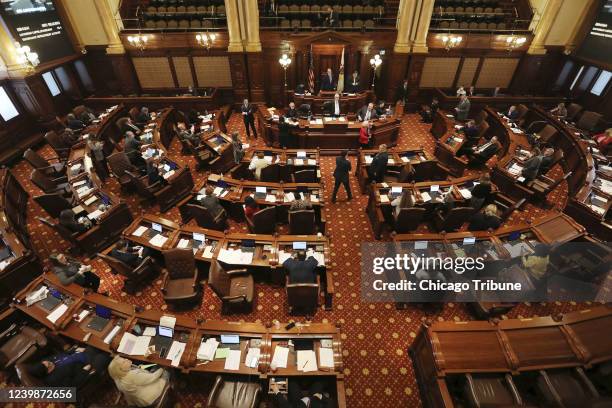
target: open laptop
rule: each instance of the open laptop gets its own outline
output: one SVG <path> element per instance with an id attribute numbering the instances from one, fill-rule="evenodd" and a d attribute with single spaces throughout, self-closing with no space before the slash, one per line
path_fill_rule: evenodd
<path id="1" fill-rule="evenodd" d="M 95 315 L 86 327 L 93 330 L 99 331 L 103 330 L 109 322 L 112 314 L 110 309 L 100 305 L 96 305 L 95 309 L 96 317 Z"/>
<path id="2" fill-rule="evenodd" d="M 192 244 L 194 248 L 203 245 L 205 241 L 205 234 L 199 233 L 194 232 L 192 235 L 192 240 L 193 244 Z"/>
<path id="3" fill-rule="evenodd" d="M 162 326 L 157 326 L 157 333 L 153 341 L 155 348 L 155 350 L 159 352 L 160 357 L 164 358 L 166 355 L 171 345 L 172 345 L 174 332 L 173 328 Z"/>
<path id="4" fill-rule="evenodd" d="M 221 335 L 220 341 L 221 345 L 219 347 L 225 348 L 229 348 L 231 350 L 240 350 L 240 340 L 239 335 Z"/>
<path id="5" fill-rule="evenodd" d="M 163 228 L 161 224 L 155 223 L 153 221 L 151 228 L 148 230 L 148 234 L 149 238 L 152 238 L 158 234 L 162 233 L 163 232 Z"/>
<path id="6" fill-rule="evenodd" d="M 265 199 L 267 192 L 266 187 L 262 187 L 258 186 L 257 185 L 256 190 L 254 195 L 256 199 Z"/>
<path id="7" fill-rule="evenodd" d="M 305 242 L 293 242 L 293 249 L 296 250 L 300 250 L 304 251 L 307 250 L 307 243 Z"/>
<path id="8" fill-rule="evenodd" d="M 255 250 L 255 245 L 256 241 L 254 240 L 249 239 L 245 239 L 241 241 L 241 250 L 244 252 L 254 252 Z"/>

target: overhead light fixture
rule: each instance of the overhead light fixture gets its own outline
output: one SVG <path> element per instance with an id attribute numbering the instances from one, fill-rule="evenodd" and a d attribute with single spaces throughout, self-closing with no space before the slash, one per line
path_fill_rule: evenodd
<path id="1" fill-rule="evenodd" d="M 372 81 L 372 87 L 376 86 L 375 85 L 375 81 L 376 71 L 381 64 L 382 64 L 382 60 L 379 54 L 375 54 L 373 58 L 370 59 L 370 64 L 373 70 Z"/>
<path id="2" fill-rule="evenodd" d="M 33 71 L 40 63 L 38 55 L 35 51 L 34 53 L 29 46 L 22 46 L 18 43 L 16 43 L 17 61 L 25 67 L 29 71 Z"/>
<path id="3" fill-rule="evenodd" d="M 205 47 L 208 51 L 211 48 L 216 38 L 216 34 L 212 33 L 203 33 L 201 34 L 197 34 L 196 36 L 196 40 L 199 45 Z"/>
<path id="4" fill-rule="evenodd" d="M 506 48 L 509 52 L 513 51 L 513 50 L 521 47 L 527 41 L 527 37 L 520 37 L 512 35 L 512 36 L 507 37 L 506 42 Z"/>
<path id="5" fill-rule="evenodd" d="M 147 48 L 146 47 L 147 43 L 149 39 L 147 35 L 143 35 L 140 34 L 133 36 L 128 36 L 128 42 L 133 46 L 141 50 L 142 51 Z"/>
<path id="6" fill-rule="evenodd" d="M 447 35 L 443 35 L 441 39 L 443 43 L 446 50 L 447 51 L 458 46 L 463 40 L 463 36 Z"/>
<path id="7" fill-rule="evenodd" d="M 287 88 L 287 76 L 286 72 L 292 61 L 291 58 L 289 58 L 287 54 L 283 54 L 281 58 L 280 57 L 279 62 L 284 71 L 285 88 L 286 86 Z"/>

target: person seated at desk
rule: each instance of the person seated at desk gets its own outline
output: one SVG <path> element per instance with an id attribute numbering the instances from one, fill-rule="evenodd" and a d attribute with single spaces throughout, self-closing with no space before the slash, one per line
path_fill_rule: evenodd
<path id="1" fill-rule="evenodd" d="M 108 354 L 88 346 L 87 348 L 83 347 L 74 348 L 72 351 L 60 353 L 46 357 L 41 362 L 30 364 L 26 369 L 29 374 L 41 380 L 46 386 L 57 387 L 79 387 L 87 381 L 90 375 L 97 373 L 101 373 L 107 368 L 110 358 Z"/>
<path id="2" fill-rule="evenodd" d="M 238 132 L 235 131 L 231 133 L 232 146 L 232 150 L 234 161 L 235 164 L 239 164 L 244 156 L 245 154 Z"/>
<path id="3" fill-rule="evenodd" d="M 201 141 L 200 136 L 196 134 L 187 128 L 186 124 L 182 122 L 177 122 L 177 134 L 180 140 L 188 140 L 194 147 L 198 147 Z"/>
<path id="4" fill-rule="evenodd" d="M 125 152 L 129 159 L 131 164 L 140 168 L 145 167 L 146 164 L 143 159 L 141 155 L 141 148 L 144 143 L 135 137 L 137 136 L 131 131 L 127 131 L 125 135 L 124 142 L 124 148 Z"/>
<path id="5" fill-rule="evenodd" d="M 480 176 L 478 184 L 473 187 L 470 191 L 471 193 L 470 206 L 476 210 L 478 210 L 482 207 L 484 203 L 490 201 L 492 194 L 492 187 L 490 175 L 487 173 L 485 173 Z"/>
<path id="6" fill-rule="evenodd" d="M 331 408 L 333 405 L 328 393 L 324 391 L 324 385 L 319 379 L 312 383 L 306 392 L 301 387 L 298 379 L 290 378 L 288 385 L 288 394 L 281 394 L 277 384 L 273 382 L 272 389 L 276 403 L 279 408 Z"/>
<path id="7" fill-rule="evenodd" d="M 391 114 L 391 107 L 387 108 L 384 100 L 380 100 L 376 106 L 375 110 L 378 118 L 379 118 L 384 115 Z"/>
<path id="8" fill-rule="evenodd" d="M 410 208 L 414 207 L 415 203 L 414 196 L 413 198 L 412 192 L 405 188 L 401 195 L 397 197 L 390 203 L 394 210 L 393 213 L 395 219 L 397 217 L 401 209 L 406 208 Z"/>
<path id="9" fill-rule="evenodd" d="M 388 155 L 387 148 L 386 144 L 380 144 L 378 153 L 374 157 L 369 167 L 369 172 L 370 180 L 374 181 L 377 183 L 383 183 L 388 161 Z"/>
<path id="10" fill-rule="evenodd" d="M 469 120 L 466 125 L 460 131 L 464 133 L 465 137 L 465 141 L 463 143 L 456 153 L 456 156 L 459 157 L 468 154 L 478 142 L 480 140 L 478 127 L 475 124 L 475 120 Z"/>
<path id="11" fill-rule="evenodd" d="M 91 226 L 91 222 L 81 222 L 77 220 L 75 212 L 69 208 L 61 211 L 59 217 L 59 224 L 73 233 L 81 233 L 88 230 Z"/>
<path id="12" fill-rule="evenodd" d="M 265 159 L 264 151 L 259 151 L 255 157 L 254 157 L 249 165 L 249 170 L 255 171 L 255 177 L 258 182 L 261 178 L 261 170 L 269 166 L 270 162 Z"/>
<path id="13" fill-rule="evenodd" d="M 252 220 L 253 215 L 260 210 L 259 206 L 255 200 L 252 196 L 248 196 L 245 198 L 244 211 L 245 216 L 248 220 Z"/>
<path id="14" fill-rule="evenodd" d="M 225 222 L 226 218 L 227 218 L 225 209 L 222 205 L 218 197 L 214 195 L 214 187 L 211 185 L 207 185 L 205 189 L 205 193 L 204 197 L 200 198 L 198 201 L 201 206 L 207 209 L 210 215 L 215 219 L 220 216 L 221 216 Z"/>
<path id="15" fill-rule="evenodd" d="M 364 121 L 368 121 L 373 120 L 378 118 L 378 115 L 374 107 L 374 103 L 371 102 L 367 104 L 369 105 L 365 105 L 359 110 L 358 115 L 358 120 L 362 122 Z"/>
<path id="16" fill-rule="evenodd" d="M 597 134 L 593 136 L 593 140 L 597 143 L 599 149 L 605 156 L 611 150 L 612 142 L 612 128 L 608 128 L 602 133 Z"/>
<path id="17" fill-rule="evenodd" d="M 149 187 L 153 186 L 157 183 L 161 184 L 166 183 L 163 177 L 160 173 L 159 164 L 160 166 L 161 158 L 158 156 L 153 156 L 146 159 L 146 167 L 147 183 Z"/>
<path id="18" fill-rule="evenodd" d="M 139 135 L 141 133 L 141 129 L 133 123 L 132 119 L 128 117 L 127 116 L 126 120 L 120 129 L 122 134 L 126 134 L 129 131 L 133 132 L 135 135 Z"/>
<path id="19" fill-rule="evenodd" d="M 551 114 L 558 117 L 560 119 L 565 119 L 567 115 L 567 110 L 565 104 L 566 103 L 560 102 L 556 107 L 551 110 L 550 111 Z"/>
<path id="20" fill-rule="evenodd" d="M 189 126 L 196 125 L 198 125 L 201 121 L 200 117 L 199 119 L 200 114 L 198 111 L 192 108 L 193 109 L 190 109 L 186 116 L 186 120 L 187 120 Z M 205 111 L 203 115 L 204 116 L 208 115 L 208 111 Z"/>
<path id="21" fill-rule="evenodd" d="M 409 94 L 408 80 L 404 78 L 401 85 L 397 87 L 396 96 L 396 102 L 398 101 L 403 105 L 405 105 Z"/>
<path id="22" fill-rule="evenodd" d="M 481 145 L 472 149 L 472 153 L 470 155 L 470 163 L 479 164 L 484 164 L 496 154 L 500 149 L 497 137 L 493 136 L 488 142 Z"/>
<path id="23" fill-rule="evenodd" d="M 466 96 L 467 94 L 467 92 L 465 90 L 463 85 L 462 85 L 457 89 L 456 94 L 457 97 Z"/>
<path id="24" fill-rule="evenodd" d="M 70 113 L 69 113 L 66 118 L 66 123 L 68 128 L 72 130 L 82 130 L 85 126 L 85 124 L 81 120 L 76 118 L 74 114 Z"/>
<path id="25" fill-rule="evenodd" d="M 359 139 L 360 146 L 362 149 L 366 149 L 370 147 L 371 143 L 371 122 L 367 121 L 364 121 L 361 126 L 360 128 Z"/>
<path id="26" fill-rule="evenodd" d="M 60 139 L 62 143 L 66 146 L 71 147 L 77 143 L 81 140 L 81 138 L 79 134 L 74 132 L 72 129 L 66 128 L 60 134 Z"/>
<path id="27" fill-rule="evenodd" d="M 303 193 L 304 197 L 303 199 L 301 198 L 297 198 L 296 200 L 292 201 L 289 210 L 291 211 L 308 210 L 312 209 L 312 204 L 310 200 L 309 193 L 305 192 L 307 193 Z M 296 193 L 296 197 L 300 197 L 299 193 Z"/>
<path id="28" fill-rule="evenodd" d="M 151 121 L 151 115 L 150 115 L 148 107 L 142 106 L 144 107 L 141 107 L 140 111 L 136 118 L 136 121 L 138 125 L 144 125 Z"/>
<path id="29" fill-rule="evenodd" d="M 312 256 L 306 257 L 306 251 L 300 250 L 295 254 L 295 258 L 291 257 L 286 260 L 283 264 L 289 278 L 289 284 L 302 283 L 316 283 L 316 270 L 318 263 L 316 259 Z"/>
<path id="30" fill-rule="evenodd" d="M 538 175 L 541 164 L 544 157 L 539 148 L 535 147 L 530 158 L 525 161 L 523 168 L 521 172 L 521 176 L 525 179 L 525 183 L 534 180 Z"/>
<path id="31" fill-rule="evenodd" d="M 334 91 L 336 88 L 336 83 L 331 68 L 327 68 L 326 72 L 322 74 L 321 79 L 320 91 Z"/>
<path id="32" fill-rule="evenodd" d="M 528 274 L 538 282 L 542 282 L 542 279 L 546 276 L 549 260 L 548 252 L 549 252 L 548 248 L 545 244 L 538 243 L 534 248 L 533 254 L 529 255 L 523 255 L 521 258 L 521 264 L 525 269 Z"/>
<path id="33" fill-rule="evenodd" d="M 161 367 L 154 372 L 150 372 L 134 365 L 131 360 L 116 355 L 108 366 L 108 371 L 116 386 L 123 395 L 129 405 L 140 407 L 146 407 L 152 405 L 160 396 L 164 390 L 170 377 L 169 373 Z"/>
<path id="34" fill-rule="evenodd" d="M 453 195 L 451 191 L 449 190 L 438 203 L 435 207 L 434 211 L 441 213 L 442 215 L 446 215 L 449 211 L 455 207 L 455 200 Z"/>
<path id="35" fill-rule="evenodd" d="M 82 121 L 83 122 L 85 126 L 90 125 L 93 121 L 97 119 L 93 111 L 89 108 L 85 107 L 82 112 L 78 119 Z"/>
<path id="36" fill-rule="evenodd" d="M 360 81 L 359 74 L 357 70 L 355 70 L 351 75 L 351 76 L 348 83 L 347 90 L 348 91 L 352 93 L 356 93 L 360 92 Z"/>
<path id="37" fill-rule="evenodd" d="M 496 204 L 489 204 L 482 210 L 476 213 L 471 217 L 470 222 L 468 226 L 468 231 L 485 231 L 491 229 L 496 230 L 501 224 L 501 220 L 498 215 L 498 210 Z"/>
<path id="38" fill-rule="evenodd" d="M 289 104 L 289 108 L 285 114 L 285 117 L 292 119 L 297 119 L 299 116 L 299 114 L 297 110 L 294 102 L 290 102 Z"/>
<path id="39" fill-rule="evenodd" d="M 278 123 L 279 137 L 279 143 L 281 148 L 287 148 L 291 143 L 291 126 L 288 118 L 283 115 L 280 115 Z"/>
<path id="40" fill-rule="evenodd" d="M 511 105 L 506 114 L 506 116 L 510 121 L 514 121 L 519 118 L 520 113 L 517 109 L 515 105 Z"/>
<path id="41" fill-rule="evenodd" d="M 50 256 L 50 260 L 54 264 L 53 268 L 53 272 L 58 278 L 61 284 L 66 286 L 75 283 L 85 288 L 88 288 L 98 293 L 100 282 L 100 278 L 90 270 L 93 268 L 89 265 L 84 265 L 76 260 L 67 258 L 64 254 L 60 253 L 60 254 Z"/>
<path id="42" fill-rule="evenodd" d="M 454 109 L 455 109 L 456 115 L 457 120 L 462 121 L 468 120 L 467 119 L 470 109 L 471 103 L 466 95 L 461 95 L 460 100 L 458 104 Z"/>
<path id="43" fill-rule="evenodd" d="M 113 257 L 123 262 L 133 268 L 135 268 L 149 255 L 151 251 L 149 248 L 137 246 L 131 246 L 129 240 L 120 239 L 112 250 L 110 254 Z M 142 255 L 139 253 L 142 248 Z"/>
<path id="44" fill-rule="evenodd" d="M 439 107 L 439 102 L 437 97 L 433 97 L 431 102 L 429 106 L 423 106 L 423 108 L 419 113 L 422 119 L 423 124 L 424 123 L 431 123 L 433 122 L 433 118 L 436 112 L 438 111 Z"/>
<path id="45" fill-rule="evenodd" d="M 545 175 L 550 169 L 553 162 L 555 150 L 552 148 L 545 148 L 543 153 L 543 157 L 538 170 L 538 176 L 543 175 Z"/>

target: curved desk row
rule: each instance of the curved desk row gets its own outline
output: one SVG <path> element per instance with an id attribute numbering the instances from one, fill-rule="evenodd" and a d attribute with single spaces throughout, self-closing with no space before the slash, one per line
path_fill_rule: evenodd
<path id="1" fill-rule="evenodd" d="M 341 95 L 340 104 L 341 112 L 357 113 L 364 105 L 370 102 L 374 102 L 375 96 L 373 92 L 369 90 L 361 92 Z M 322 113 L 325 102 L 333 101 L 335 93 L 334 91 L 324 91 L 317 95 L 307 95 L 293 94 L 289 96 L 294 100 L 297 109 L 303 104 L 307 104 L 310 105 L 311 110 L 314 114 L 318 114 Z"/>
<path id="2" fill-rule="evenodd" d="M 262 181 L 291 183 L 290 182 L 301 180 L 300 174 L 295 173 L 305 170 L 312 170 L 316 171 L 315 176 L 316 180 L 310 180 L 307 182 L 320 182 L 321 177 L 320 170 L 320 149 L 304 149 L 254 148 L 247 151 L 238 166 L 231 170 L 231 177 L 238 179 L 248 179 L 253 180 L 254 176 L 252 171 L 248 169 L 251 162 L 259 152 L 263 152 L 265 157 L 271 164 L 278 167 L 278 174 L 267 175 L 262 175 Z"/>
<path id="3" fill-rule="evenodd" d="M 54 332 L 82 344 L 91 346 L 108 353 L 116 354 L 145 363 L 180 369 L 184 373 L 198 373 L 253 376 L 263 381 L 276 376 L 287 377 L 316 376 L 329 379 L 335 383 L 339 407 L 346 407 L 344 394 L 342 341 L 339 327 L 331 324 L 315 323 L 296 323 L 294 327 L 288 329 L 286 324 L 274 323 L 265 326 L 259 323 L 233 322 L 195 319 L 180 315 L 176 316 L 156 310 L 142 311 L 132 305 L 116 301 L 95 293 L 87 293 L 77 285 L 62 286 L 53 274 L 45 274 L 35 280 L 17 295 L 13 307 Z M 182 353 L 162 356 L 156 346 L 153 350 L 147 346 L 146 354 L 131 354 L 135 351 L 124 340 L 137 338 L 147 328 L 157 328 L 162 317 L 176 318 L 172 342 L 184 348 Z M 237 370 L 226 368 L 225 358 L 217 358 L 210 360 L 202 358 L 201 343 L 212 337 L 219 341 L 222 335 L 239 335 L 240 362 Z M 296 350 L 287 342 L 300 340 L 312 342 L 312 348 L 317 358 L 316 370 L 304 371 L 297 365 Z M 61 295 L 62 300 L 56 300 L 50 304 L 40 301 L 28 306 L 25 299 L 28 294 L 44 286 L 57 290 Z M 95 306 L 102 306 L 110 310 L 111 316 L 100 329 L 89 324 L 96 315 Z M 277 347 L 289 348 L 286 366 L 273 368 L 271 363 Z M 321 363 L 320 348 L 331 349 L 334 364 L 327 367 Z M 256 363 L 245 360 L 250 348 L 259 349 L 260 356 Z"/>

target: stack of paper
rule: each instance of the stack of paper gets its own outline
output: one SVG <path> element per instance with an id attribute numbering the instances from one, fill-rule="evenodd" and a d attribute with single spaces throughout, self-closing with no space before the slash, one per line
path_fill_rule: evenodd
<path id="1" fill-rule="evenodd" d="M 162 235 L 162 234 L 158 234 L 156 235 L 150 239 L 149 243 L 154 246 L 158 247 L 162 247 L 167 240 L 168 238 Z"/>
<path id="2" fill-rule="evenodd" d="M 425 203 L 431 201 L 431 196 L 426 192 L 421 192 L 421 197 Z"/>
<path id="3" fill-rule="evenodd" d="M 68 310 L 68 306 L 66 304 L 62 303 L 54 309 L 46 318 L 53 323 L 54 323 Z"/>
<path id="4" fill-rule="evenodd" d="M 334 357 L 333 350 L 330 348 L 325 348 L 321 347 L 320 349 L 319 347 L 319 366 L 323 368 L 334 368 Z"/>
<path id="5" fill-rule="evenodd" d="M 253 252 L 244 252 L 239 249 L 221 249 L 218 256 L 218 260 L 225 263 L 229 264 L 233 264 L 244 265 L 251 264 L 253 259 Z"/>
<path id="6" fill-rule="evenodd" d="M 98 200 L 98 197 L 95 195 L 94 195 L 85 200 L 85 205 L 90 205 Z"/>
<path id="7" fill-rule="evenodd" d="M 287 259 L 291 258 L 291 254 L 281 250 L 278 253 L 279 264 L 283 264 Z"/>
<path id="8" fill-rule="evenodd" d="M 406 163 L 410 162 L 409 158 L 408 158 L 404 156 L 401 157 L 402 162 Z"/>
<path id="9" fill-rule="evenodd" d="M 87 215 L 87 217 L 91 220 L 98 219 L 103 213 L 103 211 L 99 210 L 95 210 Z"/>
<path id="10" fill-rule="evenodd" d="M 185 239 L 180 239 L 178 245 L 177 243 L 177 248 L 179 248 L 183 249 L 188 248 L 189 242 L 189 240 Z"/>
<path id="11" fill-rule="evenodd" d="M 267 202 L 275 203 L 276 201 L 276 196 L 272 194 L 267 194 L 265 200 Z"/>
<path id="12" fill-rule="evenodd" d="M 371 164 L 373 160 L 373 158 L 371 156 L 367 155 L 364 156 L 366 164 Z"/>
<path id="13" fill-rule="evenodd" d="M 228 354 L 225 360 L 224 370 L 239 370 L 240 368 L 240 364 L 241 350 L 229 350 Z"/>
<path id="14" fill-rule="evenodd" d="M 465 188 L 461 188 L 459 189 L 460 193 L 464 199 L 471 199 L 472 195 L 470 191 L 471 190 L 469 190 Z"/>
<path id="15" fill-rule="evenodd" d="M 277 346 L 275 348 L 273 357 L 271 362 L 271 366 L 275 368 L 287 368 L 287 363 L 289 350 L 287 347 Z"/>
<path id="16" fill-rule="evenodd" d="M 215 338 L 210 338 L 201 343 L 199 348 L 197 352 L 197 360 L 206 360 L 211 361 L 214 359 L 216 351 L 218 347 L 219 343 Z"/>
<path id="17" fill-rule="evenodd" d="M 151 340 L 151 336 L 136 336 L 126 331 L 123 336 L 118 347 L 117 351 L 124 354 L 131 355 L 145 355 Z"/>
<path id="18" fill-rule="evenodd" d="M 395 164 L 395 160 L 392 158 L 388 158 L 387 164 L 388 163 L 389 165 L 393 165 Z"/>
<path id="19" fill-rule="evenodd" d="M 254 368 L 258 366 L 260 355 L 260 349 L 258 348 L 249 348 L 245 359 L 245 365 L 250 368 Z"/>
<path id="20" fill-rule="evenodd" d="M 166 359 L 171 360 L 171 365 L 175 367 L 179 365 L 181 358 L 186 346 L 186 343 L 179 342 L 174 340 L 167 354 Z"/>
<path id="21" fill-rule="evenodd" d="M 206 246 L 202 255 L 203 257 L 208 258 L 212 258 L 214 253 L 213 254 L 214 249 L 211 245 L 207 245 L 209 246 Z"/>
<path id="22" fill-rule="evenodd" d="M 284 202 L 288 202 L 295 201 L 295 196 L 293 192 L 289 192 L 284 194 Z"/>
<path id="23" fill-rule="evenodd" d="M 172 170 L 167 172 L 163 174 L 164 179 L 168 179 L 169 178 L 173 175 L 175 174 L 175 170 Z"/>
<path id="24" fill-rule="evenodd" d="M 310 197 L 310 201 L 314 203 L 318 203 L 319 202 L 319 198 L 315 194 L 311 194 Z"/>
<path id="25" fill-rule="evenodd" d="M 381 203 L 389 203 L 389 197 L 386 195 L 380 195 L 380 199 Z"/>
<path id="26" fill-rule="evenodd" d="M 148 230 L 148 228 L 144 226 L 140 226 L 131 234 L 134 236 L 140 237 L 141 236 Z"/>
<path id="27" fill-rule="evenodd" d="M 74 187 L 78 187 L 83 185 L 87 183 L 88 180 L 86 179 L 82 180 L 80 180 L 76 182 L 72 183 L 73 188 Z"/>
<path id="28" fill-rule="evenodd" d="M 33 292 L 29 293 L 26 297 L 26 306 L 30 306 L 35 303 L 46 298 L 49 292 L 47 287 L 42 285 L 39 289 Z"/>
<path id="29" fill-rule="evenodd" d="M 316 353 L 312 350 L 297 350 L 297 367 L 298 371 L 308 372 L 317 371 L 318 367 L 317 366 Z"/>
<path id="30" fill-rule="evenodd" d="M 109 332 L 109 333 L 104 339 L 104 343 L 106 344 L 110 344 L 116 335 L 117 335 L 121 328 L 121 326 L 117 325 Z"/>
<path id="31" fill-rule="evenodd" d="M 294 161 L 294 164 L 297 165 L 304 165 L 304 160 L 302 159 L 297 159 L 297 157 Z"/>
<path id="32" fill-rule="evenodd" d="M 314 159 L 308 159 L 308 165 L 313 165 L 313 166 L 317 164 L 317 161 Z"/>

